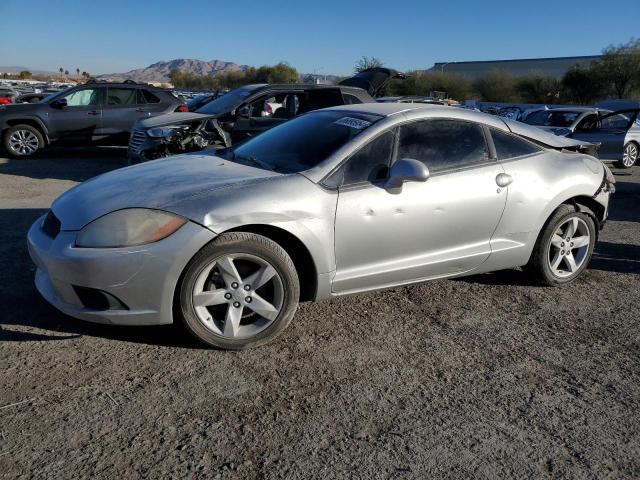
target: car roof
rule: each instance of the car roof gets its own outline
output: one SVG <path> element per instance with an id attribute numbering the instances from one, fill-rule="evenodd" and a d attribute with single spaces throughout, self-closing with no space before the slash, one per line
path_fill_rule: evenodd
<path id="1" fill-rule="evenodd" d="M 548 111 L 553 112 L 555 111 L 562 112 L 594 112 L 598 110 L 597 108 L 591 107 L 561 107 L 559 108 L 550 108 L 544 111 Z"/>
<path id="2" fill-rule="evenodd" d="M 159 87 L 149 84 L 145 83 L 125 82 L 86 82 L 88 83 L 78 84 L 74 87 L 84 87 L 88 86 L 99 87 L 124 87 L 131 88 L 142 87 L 147 89 L 163 91 L 168 91 L 168 89 Z"/>
<path id="3" fill-rule="evenodd" d="M 266 88 L 278 90 L 285 90 L 294 89 L 309 90 L 336 89 L 348 91 L 354 91 L 361 92 L 364 90 L 357 87 L 347 86 L 328 84 L 264 84 L 261 88 Z"/>
<path id="4" fill-rule="evenodd" d="M 376 114 L 382 116 L 389 116 L 408 111 L 419 109 L 441 109 L 443 113 L 446 112 L 450 112 L 451 107 L 447 107 L 439 105 L 416 103 L 375 102 L 377 103 L 368 103 L 347 105 L 331 107 L 324 110 L 329 110 L 350 111 L 360 113 L 367 113 Z"/>

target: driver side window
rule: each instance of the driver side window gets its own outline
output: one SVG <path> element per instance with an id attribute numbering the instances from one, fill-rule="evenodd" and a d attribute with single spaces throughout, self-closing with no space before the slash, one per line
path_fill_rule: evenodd
<path id="1" fill-rule="evenodd" d="M 583 118 L 577 126 L 576 129 L 578 131 L 587 132 L 595 130 L 598 128 L 598 118 L 597 114 L 591 114 Z"/>
<path id="2" fill-rule="evenodd" d="M 327 184 L 331 184 L 336 186 L 343 185 L 349 185 L 366 182 L 374 182 L 386 179 L 388 177 L 389 167 L 395 144 L 395 135 L 394 131 L 386 131 L 367 143 L 356 152 L 333 174 L 329 178 Z"/>
<path id="3" fill-rule="evenodd" d="M 92 89 L 88 88 L 75 91 L 63 97 L 67 102 L 67 107 L 84 106 L 91 106 L 100 105 L 101 89 Z"/>

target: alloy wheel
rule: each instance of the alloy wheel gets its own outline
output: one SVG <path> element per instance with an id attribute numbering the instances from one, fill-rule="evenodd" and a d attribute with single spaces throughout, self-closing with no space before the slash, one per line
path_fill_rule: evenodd
<path id="1" fill-rule="evenodd" d="M 573 275 L 580 270 L 587 259 L 591 240 L 589 229 L 585 221 L 577 216 L 573 216 L 566 219 L 558 226 L 552 237 L 549 245 L 547 259 L 549 267 L 554 275 L 561 278 L 565 278 Z"/>
<path id="2" fill-rule="evenodd" d="M 36 135 L 32 132 L 28 130 L 16 130 L 9 136 L 9 145 L 12 151 L 17 155 L 26 156 L 34 154 L 38 149 L 39 145 L 39 141 Z"/>
<path id="3" fill-rule="evenodd" d="M 638 158 L 638 147 L 633 143 L 628 143 L 624 149 L 622 163 L 627 167 L 632 167 L 636 162 Z"/>
<path id="4" fill-rule="evenodd" d="M 192 302 L 198 318 L 203 325 L 214 333 L 226 338 L 236 339 L 252 337 L 264 330 L 277 318 L 284 305 L 284 289 L 281 277 L 270 263 L 256 255 L 244 254 L 228 254 L 215 259 L 204 267 L 199 274 L 193 287 Z"/>

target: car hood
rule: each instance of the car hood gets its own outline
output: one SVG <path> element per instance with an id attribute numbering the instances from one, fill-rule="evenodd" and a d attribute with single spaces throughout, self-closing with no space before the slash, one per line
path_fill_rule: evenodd
<path id="1" fill-rule="evenodd" d="M 405 78 L 404 74 L 393 69 L 380 67 L 375 68 L 371 68 L 358 73 L 352 77 L 346 79 L 339 82 L 339 85 L 357 87 L 363 89 L 368 92 L 371 96 L 375 96 L 392 78 Z"/>
<path id="2" fill-rule="evenodd" d="M 33 113 L 37 111 L 41 111 L 48 106 L 42 104 L 36 103 L 21 103 L 17 104 L 0 105 L 0 117 L 4 114 L 11 114 L 15 113 L 24 114 L 28 114 Z"/>
<path id="3" fill-rule="evenodd" d="M 71 189 L 56 199 L 52 206 L 53 212 L 60 221 L 62 230 L 78 230 L 90 222 L 101 216 L 116 210 L 138 207 L 173 211 L 171 207 L 192 197 L 203 195 L 211 191 L 230 186 L 243 188 L 281 174 L 232 162 L 216 156 L 196 154 L 185 154 L 144 163 L 116 170 L 91 179 Z"/>
<path id="4" fill-rule="evenodd" d="M 196 113 L 194 112 L 175 112 L 144 119 L 137 123 L 135 128 L 147 129 L 162 126 L 180 124 L 196 120 L 203 120 L 211 118 L 216 118 L 217 115 Z"/>

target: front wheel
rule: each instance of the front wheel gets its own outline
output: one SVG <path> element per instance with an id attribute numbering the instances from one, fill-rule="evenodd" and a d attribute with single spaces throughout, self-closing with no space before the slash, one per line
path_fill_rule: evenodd
<path id="1" fill-rule="evenodd" d="M 526 268 L 536 280 L 545 285 L 556 286 L 571 282 L 581 274 L 587 266 L 592 255 L 596 238 L 596 228 L 593 219 L 585 213 L 576 211 L 575 207 L 568 205 L 561 205 L 548 220 L 537 241 L 530 260 Z"/>
<path id="2" fill-rule="evenodd" d="M 296 270 L 289 256 L 281 246 L 266 237 L 250 233 L 236 232 L 222 234 L 196 254 L 186 268 L 179 294 L 180 307 L 184 322 L 189 331 L 206 344 L 219 348 L 239 350 L 267 343 L 277 336 L 291 321 L 297 308 L 299 296 L 299 282 Z"/>
<path id="3" fill-rule="evenodd" d="M 9 128 L 5 133 L 3 140 L 5 149 L 11 157 L 24 158 L 30 157 L 36 154 L 40 149 L 44 147 L 44 139 L 40 131 L 32 126 L 20 124 Z"/>
<path id="4" fill-rule="evenodd" d="M 638 159 L 640 152 L 638 145 L 634 142 L 629 142 L 624 146 L 623 153 L 623 157 L 621 161 L 616 162 L 616 166 L 620 168 L 630 168 L 635 165 Z"/>

